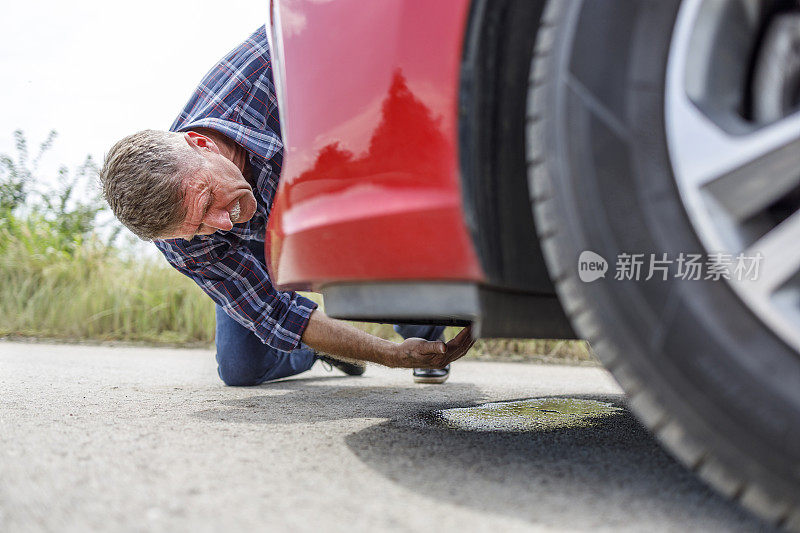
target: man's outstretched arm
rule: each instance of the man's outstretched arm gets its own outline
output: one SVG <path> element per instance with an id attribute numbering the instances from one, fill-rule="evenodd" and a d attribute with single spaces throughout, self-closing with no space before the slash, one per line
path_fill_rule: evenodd
<path id="1" fill-rule="evenodd" d="M 444 368 L 447 364 L 465 355 L 474 342 L 471 332 L 471 327 L 466 328 L 447 344 L 440 341 L 428 341 L 417 338 L 410 338 L 399 344 L 376 337 L 360 330 L 343 321 L 328 317 L 319 308 L 311 314 L 302 338 L 303 342 L 316 350 L 351 359 L 373 362 L 391 367 L 420 368 Z"/>

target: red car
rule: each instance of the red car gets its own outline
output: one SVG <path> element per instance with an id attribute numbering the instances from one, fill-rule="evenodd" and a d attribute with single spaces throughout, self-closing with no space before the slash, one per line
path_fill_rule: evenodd
<path id="1" fill-rule="evenodd" d="M 272 0 L 269 23 L 285 148 L 280 186 L 271 217 L 268 252 L 277 284 L 286 289 L 308 289 L 323 292 L 327 314 L 344 319 L 462 325 L 473 322 L 483 337 L 585 338 L 628 393 L 632 409 L 672 452 L 714 486 L 776 524 L 800 528 L 800 118 L 800 5 L 794 0 L 391 0 Z"/>

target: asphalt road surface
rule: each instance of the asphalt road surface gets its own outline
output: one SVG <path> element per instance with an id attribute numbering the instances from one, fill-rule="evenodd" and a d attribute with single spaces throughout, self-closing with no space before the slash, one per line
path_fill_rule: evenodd
<path id="1" fill-rule="evenodd" d="M 356 378 L 325 370 L 319 365 L 299 377 L 253 388 L 225 388 L 216 376 L 212 351 L 29 344 L 1 342 L 0 359 L 0 531 L 192 531 L 255 530 L 396 531 L 437 529 L 447 531 L 764 531 L 766 526 L 715 494 L 668 456 L 625 409 L 625 399 L 603 369 L 507 363 L 457 362 L 446 385 L 413 385 L 409 371 L 370 367 L 364 377 Z M 483 407 L 472 421 L 462 408 L 494 401 L 538 399 L 503 410 L 504 425 L 494 428 Z M 566 397 L 580 412 L 561 415 L 557 404 Z M 464 424 L 448 422 L 442 413 L 458 413 Z M 602 406 L 600 415 L 592 414 L 592 406 Z"/>

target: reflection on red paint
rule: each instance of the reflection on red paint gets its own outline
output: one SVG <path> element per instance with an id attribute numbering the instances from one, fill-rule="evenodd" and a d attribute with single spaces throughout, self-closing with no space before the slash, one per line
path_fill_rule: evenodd
<path id="1" fill-rule="evenodd" d="M 291 190 L 294 201 L 299 201 L 306 196 L 305 183 L 315 187 L 315 194 L 335 192 L 349 187 L 369 176 L 373 184 L 377 182 L 385 186 L 407 187 L 435 185 L 436 181 L 432 177 L 445 175 L 450 170 L 446 156 L 452 152 L 452 147 L 441 130 L 441 118 L 434 118 L 432 112 L 412 94 L 400 70 L 394 73 L 388 94 L 381 107 L 381 120 L 370 139 L 368 151 L 357 158 L 352 152 L 342 149 L 339 142 L 330 143 L 320 150 L 312 167 L 302 173 L 293 181 Z"/>
<path id="2" fill-rule="evenodd" d="M 478 279 L 482 276 L 463 222 L 456 154 L 456 106 L 461 41 L 467 6 L 464 0 L 444 0 L 432 3 L 420 0 L 383 3 L 343 0 L 322 3 L 303 0 L 292 0 L 290 13 L 282 3 L 284 46 L 287 97 L 284 121 L 287 135 L 281 182 L 270 219 L 271 259 L 279 285 L 287 288 L 316 287 L 332 281 L 394 279 Z"/>

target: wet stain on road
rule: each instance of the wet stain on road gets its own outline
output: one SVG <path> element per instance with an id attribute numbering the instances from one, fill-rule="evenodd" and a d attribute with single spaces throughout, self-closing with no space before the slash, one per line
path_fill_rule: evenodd
<path id="1" fill-rule="evenodd" d="M 619 414 L 624 410 L 610 403 L 594 400 L 571 398 L 535 398 L 516 401 L 487 403 L 478 406 L 446 409 L 434 412 L 435 423 L 450 429 L 487 432 L 496 431 L 526 432 L 591 426 L 603 418 Z"/>

